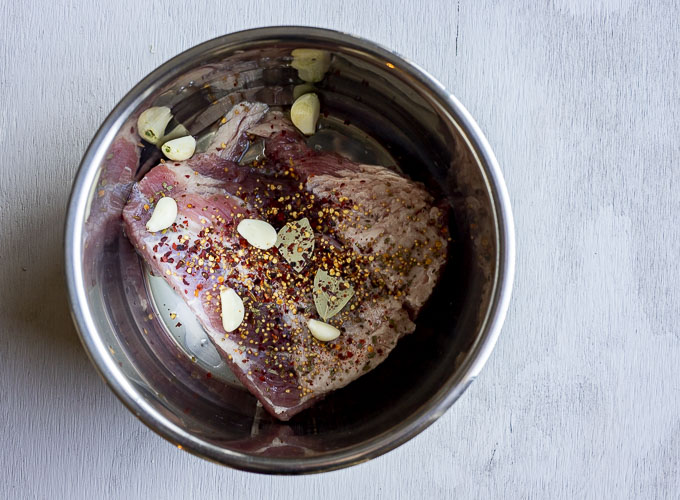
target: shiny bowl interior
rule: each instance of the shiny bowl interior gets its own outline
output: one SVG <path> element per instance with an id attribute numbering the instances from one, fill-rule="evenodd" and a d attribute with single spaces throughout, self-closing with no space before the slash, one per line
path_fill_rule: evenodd
<path id="1" fill-rule="evenodd" d="M 504 182 L 492 152 L 476 124 L 457 100 L 421 69 L 373 43 L 336 32 L 314 28 L 280 27 L 245 31 L 214 39 L 180 54 L 151 73 L 122 99 L 100 128 L 85 155 L 73 187 L 66 227 L 66 271 L 73 316 L 85 347 L 102 376 L 127 407 L 155 431 L 185 450 L 235 468 L 268 473 L 305 473 L 340 468 L 375 457 L 403 443 L 429 425 L 455 401 L 479 372 L 495 344 L 508 304 L 514 269 L 514 246 L 512 218 Z M 233 103 L 244 99 L 264 101 L 275 107 L 291 104 L 298 80 L 296 71 L 289 66 L 291 49 L 300 47 L 325 49 L 332 54 L 332 65 L 325 79 L 317 87 L 330 130 L 335 124 L 346 132 L 361 131 L 410 176 L 423 183 L 449 205 L 452 240 L 446 271 L 419 320 L 416 332 L 404 338 L 381 366 L 283 424 L 265 414 L 247 390 L 209 375 L 210 370 L 195 362 L 173 340 L 150 293 L 143 266 L 121 229 L 121 213 L 130 179 L 118 178 L 105 170 L 114 142 L 142 110 L 151 105 L 167 104 L 194 135 L 204 135 Z M 157 159 L 147 147 L 138 165 L 129 166 L 138 179 Z"/>

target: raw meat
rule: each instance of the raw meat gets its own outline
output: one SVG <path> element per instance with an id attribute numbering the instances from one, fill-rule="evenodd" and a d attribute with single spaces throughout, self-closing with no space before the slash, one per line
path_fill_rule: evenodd
<path id="1" fill-rule="evenodd" d="M 127 236 L 156 273 L 163 275 L 187 303 L 235 374 L 273 416 L 285 421 L 334 389 L 341 388 L 381 363 L 403 335 L 414 331 L 416 315 L 430 295 L 444 265 L 448 241 L 446 215 L 422 186 L 383 167 L 357 164 L 338 155 L 313 151 L 282 113 L 269 110 L 261 103 L 241 103 L 233 108 L 208 151 L 183 162 L 161 162 L 134 186 L 123 214 Z M 314 232 L 315 248 L 304 269 L 296 273 L 276 247 L 263 251 L 249 245 L 235 229 L 243 218 L 266 220 L 278 231 L 287 223 L 307 218 Z M 351 284 L 355 294 L 341 312 L 327 321 L 343 333 L 331 342 L 320 342 L 308 332 L 308 319 L 320 319 L 314 304 L 312 287 L 316 271 L 321 268 Z M 246 316 L 240 327 L 229 334 L 222 328 L 219 291 L 222 286 L 232 287 L 244 301 Z M 149 233 L 145 226 L 159 197 L 170 196 L 178 202 L 178 215 L 173 226 L 159 233 Z M 241 167 L 237 162 L 250 140 L 264 140 L 266 160 Z"/>

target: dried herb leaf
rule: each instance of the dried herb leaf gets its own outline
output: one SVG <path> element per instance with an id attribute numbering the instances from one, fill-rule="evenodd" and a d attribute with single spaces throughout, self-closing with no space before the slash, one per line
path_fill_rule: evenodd
<path id="1" fill-rule="evenodd" d="M 304 218 L 297 221 L 287 223 L 278 233 L 276 245 L 280 253 L 296 272 L 301 272 L 304 268 L 312 254 L 314 249 L 314 234 L 308 219 Z"/>
<path id="2" fill-rule="evenodd" d="M 256 161 L 260 162 L 266 158 L 265 149 L 265 142 L 263 139 L 251 143 L 248 145 L 248 149 L 244 152 L 239 160 L 239 165 L 249 165 Z"/>
<path id="3" fill-rule="evenodd" d="M 313 288 L 313 297 L 319 316 L 325 321 L 340 312 L 349 301 L 354 294 L 354 289 L 348 282 L 339 277 L 331 276 L 323 269 L 319 269 L 315 276 Z"/>

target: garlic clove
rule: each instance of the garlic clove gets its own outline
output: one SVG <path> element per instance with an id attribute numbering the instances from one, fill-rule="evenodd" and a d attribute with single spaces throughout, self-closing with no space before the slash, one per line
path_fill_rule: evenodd
<path id="1" fill-rule="evenodd" d="M 243 321 L 245 315 L 245 311 L 242 299 L 239 296 L 232 288 L 225 287 L 220 290 L 222 326 L 226 332 L 231 332 L 237 329 Z"/>
<path id="2" fill-rule="evenodd" d="M 324 77 L 330 66 L 330 54 L 326 51 L 314 49 L 296 49 L 291 52 L 293 59 L 291 66 L 298 70 L 298 75 L 301 80 L 312 83 L 321 81 Z"/>
<path id="3" fill-rule="evenodd" d="M 172 198 L 167 196 L 161 198 L 156 204 L 151 217 L 146 224 L 147 231 L 154 232 L 160 231 L 169 227 L 174 223 L 178 212 L 176 201 Z"/>
<path id="4" fill-rule="evenodd" d="M 296 127 L 305 135 L 311 135 L 315 133 L 316 125 L 320 111 L 320 103 L 317 95 L 313 93 L 309 93 L 301 96 L 294 102 L 291 108 L 291 120 Z"/>
<path id="5" fill-rule="evenodd" d="M 159 140 L 163 135 L 168 124 L 173 116 L 169 107 L 153 107 L 149 108 L 140 114 L 137 122 L 138 134 L 149 143 L 153 144 L 157 144 Z"/>
<path id="6" fill-rule="evenodd" d="M 305 84 L 296 85 L 293 89 L 293 100 L 296 100 L 303 95 L 315 91 L 316 89 L 314 85 L 310 83 L 303 83 Z"/>
<path id="7" fill-rule="evenodd" d="M 250 219 L 243 219 L 237 227 L 237 230 L 240 235 L 248 241 L 248 243 L 257 248 L 264 250 L 268 249 L 275 245 L 277 238 L 277 233 L 273 226 L 262 220 Z"/>
<path id="8" fill-rule="evenodd" d="M 308 320 L 308 327 L 313 336 L 317 339 L 325 342 L 333 340 L 339 337 L 341 333 L 340 330 L 324 322 L 313 319 Z"/>
<path id="9" fill-rule="evenodd" d="M 191 135 L 182 137 L 165 142 L 161 148 L 164 155 L 169 159 L 175 161 L 181 161 L 189 159 L 194 154 L 196 147 L 196 140 Z"/>
<path id="10" fill-rule="evenodd" d="M 160 144 L 163 144 L 172 140 L 182 137 L 190 135 L 190 132 L 181 124 L 176 125 L 171 131 L 163 136 L 159 141 Z"/>

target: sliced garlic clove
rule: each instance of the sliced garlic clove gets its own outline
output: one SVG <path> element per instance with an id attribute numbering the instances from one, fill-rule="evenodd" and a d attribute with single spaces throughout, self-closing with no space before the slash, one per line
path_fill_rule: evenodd
<path id="1" fill-rule="evenodd" d="M 340 330 L 324 322 L 313 319 L 308 320 L 308 327 L 313 336 L 317 339 L 325 342 L 333 340 L 339 337 L 341 333 Z"/>
<path id="2" fill-rule="evenodd" d="M 151 107 L 141 113 L 137 122 L 138 132 L 141 137 L 151 144 L 157 144 L 163 135 L 168 124 L 173 116 L 169 107 Z"/>
<path id="3" fill-rule="evenodd" d="M 147 231 L 154 232 L 160 231 L 169 227 L 174 223 L 178 212 L 176 201 L 172 198 L 167 196 L 162 198 L 157 202 L 151 217 L 146 225 Z"/>
<path id="4" fill-rule="evenodd" d="M 191 136 L 186 136 L 180 138 L 174 139 L 163 144 L 161 148 L 164 155 L 169 159 L 175 161 L 183 161 L 189 159 L 194 154 L 196 147 L 196 140 Z"/>
<path id="5" fill-rule="evenodd" d="M 320 104 L 317 95 L 313 93 L 301 95 L 293 104 L 291 110 L 291 120 L 296 127 L 305 135 L 311 135 L 315 133 L 316 125 L 320 111 Z"/>
<path id="6" fill-rule="evenodd" d="M 262 220 L 250 219 L 243 219 L 237 227 L 237 230 L 240 235 L 247 240 L 249 244 L 257 248 L 264 250 L 268 249 L 275 245 L 277 238 L 277 233 L 273 226 Z"/>
<path id="7" fill-rule="evenodd" d="M 293 59 L 291 66 L 298 70 L 298 75 L 301 80 L 312 83 L 321 81 L 324 77 L 330 66 L 330 54 L 326 51 L 314 49 L 306 49 L 296 49 L 291 52 Z"/>
<path id="8" fill-rule="evenodd" d="M 245 311 L 242 299 L 239 296 L 232 288 L 226 287 L 220 290 L 220 291 L 222 326 L 226 332 L 231 332 L 235 330 L 240 326 L 244 319 Z"/>

